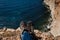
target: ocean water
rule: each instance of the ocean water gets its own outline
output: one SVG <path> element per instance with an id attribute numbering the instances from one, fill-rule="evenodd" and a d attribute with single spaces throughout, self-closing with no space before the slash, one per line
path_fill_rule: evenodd
<path id="1" fill-rule="evenodd" d="M 40 19 L 40 18 L 44 13 L 45 9 L 43 4 L 43 0 L 0 0 L 0 28 L 4 27 L 4 26 L 12 28 L 16 28 L 20 26 L 19 25 L 22 20 L 28 22 L 26 21 L 32 20 L 34 22 L 39 19 Z"/>

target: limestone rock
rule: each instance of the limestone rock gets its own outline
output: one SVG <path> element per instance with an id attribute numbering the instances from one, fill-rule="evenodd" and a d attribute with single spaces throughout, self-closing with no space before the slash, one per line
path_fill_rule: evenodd
<path id="1" fill-rule="evenodd" d="M 17 30 L 12 29 L 11 31 L 11 29 L 3 31 L 2 32 L 0 35 L 0 40 L 21 40 L 20 36 L 21 34 L 21 29 L 19 28 L 15 29 Z M 40 30 L 34 30 L 34 32 L 36 36 L 38 39 L 39 40 L 53 40 L 54 36 L 53 38 L 52 34 L 47 33 L 39 31 Z M 8 28 L 7 27 L 7 29 L 8 29 Z M 19 29 L 19 30 L 18 31 L 18 29 Z M 13 31 L 12 32 L 12 30 L 13 30 Z"/>
<path id="2" fill-rule="evenodd" d="M 55 36 L 53 37 L 59 36 L 60 34 L 60 0 L 44 0 L 44 1 L 49 7 L 51 11 L 52 18 L 53 20 L 51 24 L 52 27 L 50 32 Z"/>

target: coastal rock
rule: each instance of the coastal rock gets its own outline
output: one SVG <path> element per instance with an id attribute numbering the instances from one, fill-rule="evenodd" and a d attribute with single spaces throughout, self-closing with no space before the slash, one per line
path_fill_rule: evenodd
<path id="1" fill-rule="evenodd" d="M 56 35 L 55 40 L 60 40 L 60 35 L 58 36 L 57 37 Z"/>
<path id="2" fill-rule="evenodd" d="M 14 32 L 15 30 L 16 29 L 7 28 L 6 32 L 7 31 L 9 31 Z"/>
<path id="3" fill-rule="evenodd" d="M 21 29 L 17 28 L 15 31 L 13 28 L 13 32 L 10 28 L 9 31 L 6 30 L 1 33 L 0 36 L 0 40 L 21 40 L 21 36 L 20 38 L 21 33 Z M 39 40 L 53 40 L 54 36 L 53 38 L 52 34 L 47 33 L 39 31 L 40 30 L 34 30 L 34 32 L 36 36 L 38 39 Z M 19 29 L 19 30 L 18 31 L 18 29 Z"/>
<path id="4" fill-rule="evenodd" d="M 45 4 L 49 6 L 49 8 L 51 11 L 51 15 L 53 22 L 52 20 L 51 26 L 51 30 L 50 31 L 54 36 L 55 37 L 60 35 L 60 0 L 44 0 Z"/>

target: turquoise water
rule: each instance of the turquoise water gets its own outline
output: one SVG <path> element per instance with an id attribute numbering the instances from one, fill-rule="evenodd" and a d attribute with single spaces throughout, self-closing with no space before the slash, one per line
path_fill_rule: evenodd
<path id="1" fill-rule="evenodd" d="M 2 27 L 7 26 L 5 27 L 16 28 L 18 27 L 21 20 L 28 21 L 28 20 L 32 20 L 33 22 L 37 22 L 35 21 L 42 18 L 40 18 L 44 13 L 45 9 L 43 4 L 43 0 L 0 0 L 0 26 Z"/>

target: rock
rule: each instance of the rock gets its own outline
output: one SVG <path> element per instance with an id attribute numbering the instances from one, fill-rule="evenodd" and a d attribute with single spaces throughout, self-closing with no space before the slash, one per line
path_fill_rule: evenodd
<path id="1" fill-rule="evenodd" d="M 4 34 L 4 32 L 0 32 L 0 35 Z"/>
<path id="2" fill-rule="evenodd" d="M 20 27 L 19 27 L 15 30 L 17 31 L 21 31 Z"/>
<path id="3" fill-rule="evenodd" d="M 60 35 L 58 36 L 57 37 L 56 35 L 55 40 L 60 40 Z"/>
<path id="4" fill-rule="evenodd" d="M 45 33 L 44 31 L 41 36 L 43 40 L 54 40 L 54 36 L 49 32 Z"/>
<path id="5" fill-rule="evenodd" d="M 21 36 L 20 38 L 21 33 L 21 29 L 19 28 L 15 30 L 16 29 L 11 29 L 7 28 L 7 30 L 0 32 L 0 36 L 1 40 L 21 40 Z M 38 40 L 53 40 L 54 37 L 53 36 L 50 32 L 42 32 L 38 30 L 34 30 L 34 32 Z"/>
<path id="6" fill-rule="evenodd" d="M 34 30 L 35 35 L 38 37 L 40 37 L 42 33 L 42 32 L 38 30 Z"/>
<path id="7" fill-rule="evenodd" d="M 49 8 L 51 11 L 51 15 L 53 22 L 52 20 L 51 27 L 52 25 L 51 30 L 50 32 L 55 36 L 53 37 L 55 37 L 60 35 L 60 0 L 44 0 L 45 4 L 49 6 Z"/>
<path id="8" fill-rule="evenodd" d="M 38 30 L 34 30 L 35 34 L 39 40 L 54 40 L 54 36 L 49 32 L 42 32 Z"/>
<path id="9" fill-rule="evenodd" d="M 7 31 L 11 31 L 11 32 L 15 31 L 15 29 L 7 28 L 6 32 Z"/>

